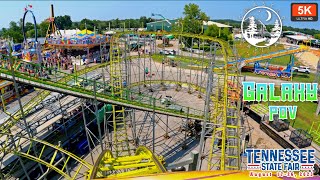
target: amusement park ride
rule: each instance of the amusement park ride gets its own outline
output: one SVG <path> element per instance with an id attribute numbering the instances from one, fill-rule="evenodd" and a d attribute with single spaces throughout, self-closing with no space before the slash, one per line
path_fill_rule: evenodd
<path id="1" fill-rule="evenodd" d="M 46 35 L 45 44 L 46 46 L 48 43 L 47 39 L 50 38 L 51 35 L 56 35 L 61 36 L 61 34 L 58 28 L 57 27 L 56 23 L 54 19 L 55 18 L 54 15 L 54 8 L 52 4 L 51 7 L 51 16 L 48 18 L 49 24 Z"/>
<path id="2" fill-rule="evenodd" d="M 37 25 L 36 20 L 34 15 L 32 11 L 31 10 L 26 8 L 25 11 L 24 15 L 22 20 L 23 20 L 22 30 L 24 39 L 22 55 L 22 59 L 27 62 L 41 63 L 42 59 L 41 52 L 41 45 L 38 41 L 37 36 L 38 38 Z M 29 13 L 31 13 L 33 20 L 35 33 L 35 37 L 33 41 L 29 42 L 27 42 L 26 34 L 25 29 L 25 21 L 26 15 Z M 30 9 L 31 8 L 33 7 L 29 5 Z"/>
<path id="3" fill-rule="evenodd" d="M 151 53 L 140 56 L 131 56 L 128 46 L 130 39 L 126 35 L 133 32 L 122 32 L 113 36 L 109 42 L 109 60 L 104 58 L 105 62 L 78 70 L 72 74 L 57 70 L 55 72 L 59 77 L 49 79 L 32 75 L 13 68 L 0 68 L 0 78 L 33 86 L 42 89 L 40 95 L 36 97 L 21 107 L 21 111 L 11 114 L 9 119 L 3 122 L 0 131 L 1 145 L 0 149 L 1 161 L 8 160 L 4 165 L 8 165 L 14 155 L 24 172 L 28 175 L 23 158 L 36 162 L 45 176 L 51 169 L 67 179 L 83 178 L 88 179 L 114 178 L 144 176 L 157 173 L 166 173 L 165 160 L 155 150 L 155 115 L 184 119 L 183 122 L 198 122 L 202 126 L 199 136 L 199 154 L 196 165 L 192 170 L 202 170 L 204 165 L 209 170 L 242 170 L 242 146 L 244 139 L 241 108 L 242 104 L 240 91 L 241 85 L 240 69 L 248 63 L 255 63 L 255 73 L 262 72 L 257 63 L 276 57 L 292 54 L 308 50 L 304 48 L 290 49 L 246 59 L 238 59 L 232 49 L 227 43 L 219 39 L 200 35 L 181 33 L 170 33 L 182 42 L 189 40 L 209 43 L 211 59 L 207 59 L 209 70 L 207 75 L 189 73 L 181 78 L 181 69 L 167 78 L 162 74 L 155 70 L 158 79 L 146 78 L 144 70 L 146 62 L 150 62 L 150 69 L 152 56 L 156 51 L 157 42 L 151 39 L 146 40 L 146 36 L 151 36 L 152 32 L 139 32 L 137 36 L 144 35 L 143 42 L 148 41 Z M 36 125 L 26 121 L 27 114 L 49 96 L 52 91 L 78 98 L 82 106 L 81 114 L 86 122 L 84 106 L 87 102 L 92 109 L 85 110 L 93 112 L 92 128 L 94 127 L 95 135 L 84 121 L 84 128 L 86 133 L 92 133 L 97 140 L 92 144 L 90 140 L 86 141 L 90 150 L 92 145 L 96 143 L 98 148 L 101 149 L 99 157 L 91 163 L 66 150 L 61 144 L 55 145 L 39 138 L 43 137 L 37 134 L 43 131 L 38 129 Z M 14 58 L 9 54 L 6 59 L 1 59 L 2 63 L 9 61 L 11 65 L 22 62 L 31 66 L 36 70 L 49 71 L 53 68 L 41 66 L 41 47 L 37 40 L 36 20 L 31 10 L 27 8 L 23 18 L 24 45 L 23 60 Z M 204 110 L 184 106 L 178 103 L 172 103 L 176 108 L 169 106 L 153 94 L 154 88 L 153 84 L 164 86 L 174 85 L 177 89 L 194 87 L 204 98 Z M 136 125 L 133 115 L 136 110 L 148 114 L 151 118 L 152 130 L 145 136 L 152 136 L 153 140 L 143 144 L 136 143 L 139 138 L 137 131 L 133 130 Z M 31 13 L 35 24 L 35 41 L 27 44 L 24 29 L 24 21 L 27 13 Z M 54 20 L 53 6 L 51 6 L 51 14 L 46 41 L 48 49 L 58 47 L 50 43 L 50 35 L 59 33 Z M 103 82 L 90 79 L 87 74 L 100 69 L 110 71 L 108 84 L 103 73 Z M 289 78 L 292 74 L 291 69 L 293 63 L 293 57 L 289 66 L 277 76 L 282 76 L 285 72 Z M 88 86 L 70 86 L 69 82 L 74 81 L 88 82 Z M 223 58 L 223 65 L 219 66 L 215 64 L 218 50 Z M 134 82 L 131 74 L 134 70 L 138 71 L 139 80 Z M 216 172 L 203 172 L 203 175 L 212 175 Z M 142 88 L 148 88 L 147 92 L 141 92 Z M 0 171 L 0 179 L 5 178 Z M 107 44 L 108 39 L 104 38 L 105 42 L 99 42 Z M 41 169 L 45 166 L 47 168 L 46 172 Z M 170 128 L 168 122 L 165 128 Z M 169 173 L 167 177 L 175 176 Z M 171 79 L 174 75 L 178 79 Z M 161 68 L 166 69 L 163 63 Z M 50 121 L 46 119 L 43 124 Z M 106 118 L 108 113 L 111 118 Z M 137 65 L 136 69 L 130 69 Z M 106 137 L 109 141 L 103 141 Z M 21 128 L 16 128 L 17 124 Z"/>

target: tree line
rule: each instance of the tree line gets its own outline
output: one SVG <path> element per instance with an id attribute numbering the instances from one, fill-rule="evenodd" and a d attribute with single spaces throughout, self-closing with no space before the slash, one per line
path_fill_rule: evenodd
<path id="1" fill-rule="evenodd" d="M 172 31 L 183 32 L 197 34 L 203 34 L 208 36 L 217 37 L 227 41 L 232 39 L 232 32 L 227 28 L 219 28 L 215 25 L 211 25 L 205 31 L 203 28 L 203 21 L 207 21 L 211 19 L 205 12 L 201 11 L 200 7 L 196 4 L 190 3 L 185 5 L 183 14 L 184 16 L 178 19 L 177 23 L 172 25 Z M 60 30 L 75 29 L 77 28 L 82 30 L 86 28 L 92 31 L 95 29 L 97 33 L 102 33 L 110 28 L 112 29 L 117 28 L 145 28 L 149 22 L 153 22 L 159 20 L 144 16 L 137 19 L 125 19 L 99 20 L 83 19 L 78 22 L 73 22 L 69 15 L 55 17 L 55 21 L 57 25 Z M 0 37 L 5 38 L 9 37 L 13 38 L 14 42 L 23 42 L 22 26 L 23 22 L 21 18 L 18 22 L 11 21 L 8 28 L 2 28 L 0 31 Z M 315 29 L 298 28 L 294 28 L 289 26 L 283 26 L 283 32 L 288 30 L 301 32 L 307 34 L 313 35 L 316 37 L 320 37 L 320 31 Z M 38 37 L 45 37 L 47 33 L 49 22 L 48 20 L 43 20 L 41 23 L 37 24 Z M 26 22 L 25 27 L 25 33 L 27 38 L 35 37 L 35 32 L 33 23 Z M 235 28 L 240 28 L 242 22 L 233 20 L 214 20 L 214 21 L 229 25 Z M 271 26 L 267 26 L 267 28 L 271 28 Z"/>
<path id="2" fill-rule="evenodd" d="M 283 26 L 282 31 L 291 31 L 300 32 L 305 34 L 314 36 L 316 39 L 320 39 L 320 30 L 316 29 L 299 28 L 288 26 Z M 232 20 L 228 19 L 223 19 L 225 20 L 214 20 L 215 22 L 224 23 L 222 24 L 227 24 L 235 28 L 241 28 L 241 21 Z M 267 30 L 272 30 L 270 29 L 274 26 L 272 25 L 268 25 L 266 26 Z"/>
<path id="3" fill-rule="evenodd" d="M 87 28 L 89 30 L 93 31 L 95 26 L 97 33 L 102 33 L 110 28 L 114 29 L 115 28 L 125 27 L 128 28 L 137 28 L 146 27 L 147 23 L 155 21 L 155 19 L 148 18 L 143 16 L 138 19 L 125 19 L 121 20 L 117 18 L 118 19 L 106 20 L 108 21 L 98 20 L 83 19 L 78 22 L 73 22 L 68 14 L 63 16 L 59 16 L 55 17 L 55 21 L 57 26 L 59 30 L 78 29 L 83 29 Z M 14 42 L 23 42 L 23 35 L 22 28 L 23 22 L 21 18 L 18 22 L 11 21 L 8 28 L 2 28 L 0 31 L 0 37 L 5 38 L 9 37 L 13 38 Z M 48 20 L 43 20 L 42 22 L 37 24 L 38 37 L 45 37 L 47 33 L 49 22 Z M 31 38 L 35 37 L 35 33 L 34 24 L 30 22 L 25 22 L 25 30 L 26 38 Z"/>
<path id="4" fill-rule="evenodd" d="M 143 16 L 138 19 L 125 19 L 99 20 L 83 19 L 78 22 L 73 22 L 69 15 L 55 17 L 56 24 L 60 30 L 69 29 L 87 29 L 92 31 L 95 29 L 97 33 L 102 33 L 110 28 L 112 29 L 117 28 L 146 28 L 147 23 L 156 21 L 159 19 L 148 18 L 150 17 Z M 226 30 L 218 30 L 217 27 L 208 28 L 205 32 L 202 28 L 202 21 L 207 21 L 211 18 L 205 14 L 207 13 L 202 12 L 199 6 L 195 4 L 191 3 L 185 5 L 184 10 L 183 17 L 178 19 L 183 25 L 183 27 L 178 24 L 173 26 L 173 31 L 185 32 L 197 34 L 204 34 L 217 37 L 218 36 L 226 40 L 230 39 L 230 32 Z M 11 21 L 8 28 L 2 28 L 0 31 L 0 37 L 5 38 L 9 37 L 13 38 L 14 42 L 23 42 L 22 25 L 23 25 L 21 18 L 18 22 Z M 41 23 L 37 24 L 38 37 L 45 37 L 47 33 L 49 22 L 48 20 L 43 20 Z M 25 30 L 26 38 L 30 38 L 35 37 L 35 32 L 33 23 L 27 22 L 25 25 Z"/>

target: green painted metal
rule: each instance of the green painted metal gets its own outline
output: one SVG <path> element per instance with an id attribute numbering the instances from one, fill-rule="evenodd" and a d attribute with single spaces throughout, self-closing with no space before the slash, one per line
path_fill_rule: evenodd
<path id="1" fill-rule="evenodd" d="M 110 63 L 104 63 L 82 69 L 78 71 L 74 74 L 70 74 L 63 72 L 59 71 L 55 71 L 61 78 L 56 80 L 56 83 L 67 83 L 72 80 L 74 79 L 78 79 L 78 76 L 80 76 L 84 74 L 92 71 L 99 68 L 107 66 Z M 33 98 L 23 106 L 23 109 L 26 115 L 27 113 L 31 111 L 34 106 L 36 106 L 42 102 L 50 93 L 50 91 L 46 90 L 41 90 L 38 95 Z M 12 127 L 22 118 L 21 115 L 21 111 L 17 111 L 12 117 L 14 118 L 12 119 L 8 119 L 7 121 L 3 122 L 2 126 L 0 127 L 0 131 L 5 132 Z M 24 64 L 28 64 L 34 67 L 36 72 L 39 68 L 40 70 L 40 66 L 39 64 L 35 64 L 31 62 L 29 63 L 24 62 L 22 60 L 16 59 L 15 58 L 16 63 L 21 63 L 22 61 Z M 54 71 L 54 69 L 53 68 L 49 68 L 41 67 L 47 71 L 52 70 L 50 71 Z M 7 74 L 11 75 L 11 74 L 10 70 L 9 70 L 4 67 L 0 67 L 7 70 Z M 17 72 L 19 73 L 18 69 L 14 69 L 14 73 L 17 74 Z M 5 61 L 7 60 L 1 59 L 0 61 Z M 28 76 L 32 76 L 31 74 Z M 70 86 L 69 83 L 68 86 Z M 26 74 L 28 73 L 23 73 Z"/>
<path id="2" fill-rule="evenodd" d="M 55 78 L 50 79 L 46 79 L 33 76 L 26 73 L 20 72 L 15 70 L 14 72 L 17 80 L 18 81 L 35 86 L 41 88 L 47 89 L 51 91 L 59 92 L 68 91 L 71 95 L 78 96 L 80 94 L 89 98 L 94 98 L 93 87 L 91 86 L 85 87 L 74 86 L 70 86 L 68 83 L 69 78 L 63 82 L 59 81 L 55 81 Z M 130 94 L 130 96 L 125 95 L 121 97 L 117 96 L 113 96 L 110 92 L 103 92 L 103 82 L 97 82 L 97 87 L 98 93 L 96 93 L 97 99 L 103 102 L 115 104 L 139 109 L 149 111 L 153 111 L 153 107 L 151 107 L 149 101 L 154 98 L 154 97 L 134 92 L 124 88 L 123 93 Z M 194 118 L 202 120 L 204 112 L 203 111 L 187 107 L 176 104 L 176 105 L 181 107 L 181 110 L 171 109 L 160 103 L 160 99 L 156 99 L 156 106 L 154 108 L 158 113 L 169 114 L 180 117 L 185 117 Z M 0 68 L 1 77 L 5 79 L 11 80 L 12 78 L 10 70 L 4 68 Z M 88 84 L 93 84 L 93 80 L 88 79 L 81 77 L 77 77 L 78 80 L 88 81 Z M 75 75 L 62 72 L 58 72 L 66 75 L 71 78 L 70 80 L 74 79 Z M 189 114 L 187 114 L 188 108 L 189 110 Z"/>
<path id="3" fill-rule="evenodd" d="M 106 112 L 106 105 L 104 105 L 98 112 L 98 123 L 100 123 L 104 121 L 104 116 Z"/>
<path id="4" fill-rule="evenodd" d="M 111 112 L 112 110 L 112 105 L 110 104 L 106 104 L 106 110 L 107 112 Z"/>

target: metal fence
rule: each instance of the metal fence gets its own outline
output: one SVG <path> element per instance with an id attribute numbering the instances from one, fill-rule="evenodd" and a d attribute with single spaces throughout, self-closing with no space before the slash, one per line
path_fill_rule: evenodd
<path id="1" fill-rule="evenodd" d="M 312 142 L 312 136 L 304 130 L 300 129 L 299 129 L 292 131 L 290 137 L 290 139 L 289 140 L 294 143 L 297 147 L 302 148 L 304 148 L 310 146 Z"/>
<path id="2" fill-rule="evenodd" d="M 272 121 L 269 124 L 270 126 L 278 132 L 280 132 L 284 131 L 289 130 L 289 126 L 290 124 L 288 120 L 284 120 L 276 119 Z"/>

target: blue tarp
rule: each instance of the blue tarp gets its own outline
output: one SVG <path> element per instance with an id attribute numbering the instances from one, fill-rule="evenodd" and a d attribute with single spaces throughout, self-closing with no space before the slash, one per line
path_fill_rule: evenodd
<path id="1" fill-rule="evenodd" d="M 16 52 L 22 49 L 22 44 L 14 44 L 12 48 L 14 52 L 15 50 Z"/>

